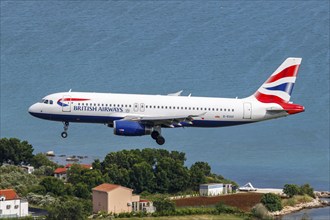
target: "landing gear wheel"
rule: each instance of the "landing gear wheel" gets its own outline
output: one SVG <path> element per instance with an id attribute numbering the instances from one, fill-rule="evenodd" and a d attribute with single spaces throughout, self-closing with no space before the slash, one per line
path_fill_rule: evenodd
<path id="1" fill-rule="evenodd" d="M 69 126 L 69 122 L 63 122 L 64 127 L 64 131 L 61 133 L 61 137 L 64 138 L 66 138 L 68 136 L 67 131 Z"/>
<path id="2" fill-rule="evenodd" d="M 157 140 L 157 139 L 159 136 L 160 135 L 158 131 L 154 131 L 151 133 L 151 137 L 155 140 Z"/>
<path id="3" fill-rule="evenodd" d="M 160 136 L 158 136 L 156 140 L 156 142 L 158 145 L 162 145 L 166 142 L 165 141 L 164 137 Z"/>
<path id="4" fill-rule="evenodd" d="M 61 135 L 62 138 L 66 138 L 68 136 L 67 132 L 62 132 Z"/>

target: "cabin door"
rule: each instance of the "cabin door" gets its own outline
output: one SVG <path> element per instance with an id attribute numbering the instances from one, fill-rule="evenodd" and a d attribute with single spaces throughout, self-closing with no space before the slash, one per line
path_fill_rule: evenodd
<path id="1" fill-rule="evenodd" d="M 61 101 L 62 105 L 62 112 L 71 112 L 71 96 L 65 95 L 64 95 Z"/>
<path id="2" fill-rule="evenodd" d="M 252 113 L 252 107 L 251 103 L 246 102 L 246 103 L 243 104 L 243 119 L 251 119 Z"/>

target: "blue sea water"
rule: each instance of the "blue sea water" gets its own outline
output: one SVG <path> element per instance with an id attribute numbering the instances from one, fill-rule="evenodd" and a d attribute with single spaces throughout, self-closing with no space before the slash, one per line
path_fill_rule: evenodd
<path id="1" fill-rule="evenodd" d="M 302 57 L 303 59 L 292 97 L 294 102 L 305 106 L 306 112 L 288 117 L 249 125 L 214 129 L 189 128 L 183 129 L 165 129 L 163 133 L 166 139 L 165 149 L 186 152 L 188 166 L 197 161 L 206 161 L 212 166 L 212 171 L 234 180 L 242 185 L 250 181 L 256 187 L 281 187 L 287 183 L 303 184 L 308 182 L 317 190 L 329 190 L 329 1 L 5 1 L 1 0 L 1 137 L 16 137 L 30 142 L 38 153 L 53 150 L 58 154 L 85 155 L 102 160 L 107 153 L 124 149 L 161 148 L 149 137 L 114 137 L 112 129 L 102 125 L 70 124 L 68 139 L 61 139 L 62 124 L 34 118 L 27 113 L 28 107 L 48 94 L 67 90 L 79 91 L 160 94 L 172 93 L 184 89 L 184 95 L 222 97 L 246 97 L 253 93 L 287 57 Z"/>

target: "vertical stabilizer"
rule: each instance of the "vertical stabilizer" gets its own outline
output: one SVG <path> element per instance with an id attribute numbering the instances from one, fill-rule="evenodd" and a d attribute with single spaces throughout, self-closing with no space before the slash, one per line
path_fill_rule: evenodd
<path id="1" fill-rule="evenodd" d="M 279 103 L 285 103 L 289 102 L 291 95 L 296 79 L 299 67 L 302 59 L 300 58 L 287 58 L 254 94 L 257 100 L 264 103 L 272 103 L 270 102 Z"/>

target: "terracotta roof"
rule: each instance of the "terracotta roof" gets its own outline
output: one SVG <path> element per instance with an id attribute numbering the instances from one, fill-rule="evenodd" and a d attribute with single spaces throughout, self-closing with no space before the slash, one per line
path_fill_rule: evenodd
<path id="1" fill-rule="evenodd" d="M 59 174 L 66 173 L 67 169 L 68 168 L 57 168 L 54 172 L 55 174 Z"/>
<path id="2" fill-rule="evenodd" d="M 115 189 L 119 188 L 123 188 L 128 190 L 133 191 L 132 189 L 124 187 L 119 185 L 113 184 L 103 183 L 105 184 L 102 184 L 92 189 L 93 190 L 107 192 L 109 192 Z"/>
<path id="3" fill-rule="evenodd" d="M 87 169 L 91 169 L 92 167 L 92 165 L 90 164 L 78 164 L 77 162 L 77 165 L 79 165 L 83 168 Z M 68 168 L 72 166 L 73 165 L 75 164 L 68 164 L 64 167 Z"/>
<path id="4" fill-rule="evenodd" d="M 150 200 L 143 199 L 138 202 L 150 202 Z"/>
<path id="5" fill-rule="evenodd" d="M 17 199 L 19 198 L 15 191 L 12 189 L 2 189 L 4 190 L 0 190 L 0 197 L 4 196 L 6 199 L 7 200 L 12 200 Z"/>

